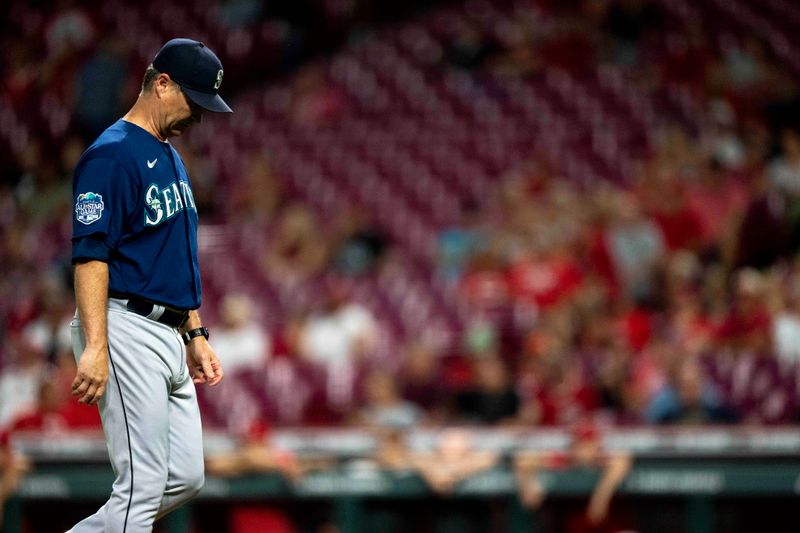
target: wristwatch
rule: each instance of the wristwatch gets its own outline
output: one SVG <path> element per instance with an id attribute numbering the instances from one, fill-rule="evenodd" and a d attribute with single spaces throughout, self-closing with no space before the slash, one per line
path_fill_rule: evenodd
<path id="1" fill-rule="evenodd" d="M 197 337 L 202 336 L 208 340 L 209 336 L 209 330 L 205 327 L 201 327 L 184 332 L 182 335 L 183 340 L 185 345 L 188 345 L 191 340 Z"/>

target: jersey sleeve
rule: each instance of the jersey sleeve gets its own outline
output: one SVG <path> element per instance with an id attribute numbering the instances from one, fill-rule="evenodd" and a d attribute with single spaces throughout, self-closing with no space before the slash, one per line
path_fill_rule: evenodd
<path id="1" fill-rule="evenodd" d="M 111 253 L 118 245 L 123 234 L 126 219 L 133 208 L 134 197 L 131 187 L 132 183 L 130 178 L 119 163 L 113 158 L 94 158 L 82 164 L 77 171 L 73 183 L 73 208 L 72 263 L 94 259 L 108 262 Z"/>

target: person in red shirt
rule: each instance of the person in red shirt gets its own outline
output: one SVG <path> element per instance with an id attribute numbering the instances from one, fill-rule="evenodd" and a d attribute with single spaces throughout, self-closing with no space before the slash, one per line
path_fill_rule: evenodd
<path id="1" fill-rule="evenodd" d="M 571 424 L 594 411 L 600 404 L 597 392 L 586 378 L 584 365 L 573 354 L 562 351 L 567 349 L 563 341 L 554 332 L 543 330 L 531 335 L 526 344 L 526 352 L 518 370 L 516 379 L 521 401 L 519 412 L 522 420 L 543 425 Z"/>
<path id="2" fill-rule="evenodd" d="M 6 442 L 12 438 L 15 432 L 24 431 L 59 432 L 67 432 L 71 430 L 101 430 L 101 422 L 97 406 L 90 406 L 68 401 L 67 391 L 56 372 L 43 379 L 39 386 L 37 403 L 35 407 L 26 412 L 22 413 L 11 422 L 0 436 L 0 440 Z"/>
<path id="3" fill-rule="evenodd" d="M 738 348 L 744 348 L 759 352 L 769 351 L 772 319 L 765 300 L 765 291 L 766 287 L 763 275 L 753 268 L 741 269 L 736 275 L 735 288 L 735 301 L 732 309 L 719 325 L 716 332 L 718 340 Z"/>
<path id="4" fill-rule="evenodd" d="M 543 309 L 548 308 L 558 304 L 573 295 L 583 280 L 583 275 L 575 259 L 565 251 L 561 253 L 539 254 L 526 254 L 508 267 L 507 274 L 509 291 L 513 299 L 528 301 L 535 304 L 536 308 Z"/>
<path id="5" fill-rule="evenodd" d="M 697 216 L 700 223 L 701 239 L 706 248 L 719 248 L 732 237 L 737 225 L 737 219 L 743 215 L 749 200 L 747 184 L 743 179 L 721 168 L 720 164 L 712 160 L 707 163 L 700 173 L 698 178 L 687 185 L 686 193 L 688 206 Z M 718 255 L 723 250 L 717 250 Z"/>
<path id="6" fill-rule="evenodd" d="M 581 423 L 574 428 L 572 445 L 567 451 L 547 453 L 522 451 L 515 456 L 514 465 L 520 499 L 524 506 L 537 510 L 543 505 L 547 492 L 539 476 L 539 470 L 564 470 L 574 468 L 584 468 L 595 469 L 601 472 L 600 477 L 589 498 L 589 501 L 581 513 L 578 509 L 572 510 L 563 522 L 565 533 L 611 533 L 630 528 L 624 512 L 611 506 L 613 496 L 632 468 L 632 459 L 628 454 L 621 452 L 612 452 L 603 449 L 597 428 L 589 423 Z"/>
<path id="7" fill-rule="evenodd" d="M 687 198 L 686 189 L 680 179 L 680 169 L 672 167 L 670 163 L 660 162 L 654 162 L 650 171 L 639 185 L 639 192 L 646 212 L 656 223 L 660 229 L 668 249 L 672 251 L 682 249 L 698 250 L 702 243 L 703 227 L 701 219 L 691 206 Z"/>
<path id="8" fill-rule="evenodd" d="M 15 433 L 26 431 L 45 433 L 61 433 L 76 429 L 102 429 L 97 407 L 65 401 L 68 396 L 65 389 L 59 386 L 58 374 L 52 374 L 44 378 L 39 386 L 37 404 L 31 410 L 22 413 L 11 421 L 0 434 L 0 530 L 2 530 L 2 513 L 5 501 L 14 491 L 30 467 L 30 463 L 27 458 L 14 452 L 11 445 Z"/>
<path id="9" fill-rule="evenodd" d="M 294 455 L 273 445 L 269 437 L 270 429 L 266 422 L 258 420 L 252 423 L 243 437 L 239 448 L 233 451 L 214 454 L 206 458 L 206 468 L 209 474 L 224 477 L 231 477 L 248 474 L 269 472 L 281 474 L 290 482 L 295 482 L 302 473 L 300 465 Z M 263 504 L 237 504 L 230 509 L 227 530 L 233 533 L 257 533 L 267 531 L 274 533 L 294 533 L 298 530 L 285 512 L 276 507 Z"/>

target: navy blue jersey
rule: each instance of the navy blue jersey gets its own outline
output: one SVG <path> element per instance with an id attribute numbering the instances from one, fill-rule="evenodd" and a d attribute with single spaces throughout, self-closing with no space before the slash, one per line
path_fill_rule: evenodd
<path id="1" fill-rule="evenodd" d="M 197 256 L 197 232 L 198 218 L 187 172 L 180 157 L 169 143 L 160 141 L 140 127 L 120 119 L 100 135 L 82 156 L 75 170 L 73 185 L 74 202 L 72 263 L 95 259 L 109 264 L 109 291 L 138 297 L 180 309 L 198 309 L 201 304 L 201 286 Z"/>

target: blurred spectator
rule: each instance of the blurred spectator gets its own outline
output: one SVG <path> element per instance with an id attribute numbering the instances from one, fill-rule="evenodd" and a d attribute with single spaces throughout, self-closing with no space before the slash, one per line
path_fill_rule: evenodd
<path id="1" fill-rule="evenodd" d="M 664 259 L 667 249 L 663 234 L 655 222 L 645 215 L 637 198 L 632 193 L 620 192 L 612 196 L 612 204 L 607 206 L 612 210 L 609 214 L 611 219 L 607 227 L 603 232 L 595 252 L 599 255 L 607 257 L 612 268 L 613 284 L 621 289 L 623 295 L 636 301 L 643 301 L 653 296 L 656 290 L 654 275 L 656 269 Z"/>
<path id="2" fill-rule="evenodd" d="M 695 255 L 686 252 L 675 254 L 670 262 L 667 272 L 667 312 L 670 323 L 665 327 L 664 338 L 690 355 L 696 355 L 705 351 L 709 346 L 715 333 L 715 324 L 703 299 L 699 283 L 703 275 L 699 261 Z"/>
<path id="3" fill-rule="evenodd" d="M 560 304 L 573 295 L 583 281 L 583 275 L 575 258 L 571 257 L 567 249 L 561 248 L 548 253 L 522 252 L 509 267 L 508 271 L 509 289 L 515 300 L 527 302 L 537 309 L 543 309 Z"/>
<path id="4" fill-rule="evenodd" d="M 452 64 L 458 67 L 469 69 L 475 68 L 481 65 L 486 58 L 495 50 L 495 45 L 486 31 L 484 27 L 475 21 L 467 20 L 462 20 L 457 29 L 457 34 L 454 38 L 449 53 L 449 59 Z"/>
<path id="5" fill-rule="evenodd" d="M 378 430 L 377 435 L 378 444 L 373 458 L 378 466 L 385 470 L 392 471 L 402 471 L 414 469 L 414 459 L 413 454 L 408 447 L 405 437 L 405 430 L 400 428 L 383 428 Z"/>
<path id="6" fill-rule="evenodd" d="M 614 39 L 614 59 L 616 63 L 627 65 L 635 65 L 639 58 L 639 46 L 644 38 L 653 31 L 659 29 L 663 23 L 663 15 L 656 3 L 645 0 L 615 0 L 610 3 L 606 13 L 605 28 Z"/>
<path id="7" fill-rule="evenodd" d="M 268 429 L 263 423 L 256 423 L 251 428 L 240 447 L 231 452 L 212 454 L 206 457 L 206 470 L 209 475 L 228 477 L 251 474 L 277 473 L 293 484 L 303 472 L 299 462 L 291 453 L 280 449 L 270 442 Z M 277 533 L 295 533 L 297 529 L 284 511 L 276 507 L 261 504 L 257 505 L 238 504 L 230 507 L 228 519 L 227 530 L 233 533 L 257 533 L 267 531 Z"/>
<path id="8" fill-rule="evenodd" d="M 252 370 L 265 364 L 271 356 L 272 349 L 271 340 L 259 323 L 253 303 L 249 296 L 242 294 L 228 294 L 221 300 L 221 324 L 214 330 L 214 347 L 221 360 L 225 362 L 226 370 L 232 374 Z"/>
<path id="9" fill-rule="evenodd" d="M 250 473 L 274 472 L 282 475 L 292 482 L 296 481 L 302 472 L 298 459 L 289 452 L 276 447 L 270 439 L 269 428 L 264 422 L 255 421 L 242 439 L 238 448 L 234 451 L 211 454 L 206 458 L 206 468 L 209 474 L 227 477 Z"/>
<path id="10" fill-rule="evenodd" d="M 77 126 L 86 142 L 92 142 L 99 134 L 119 117 L 121 109 L 121 97 L 127 78 L 127 53 L 124 41 L 116 37 L 101 42 L 96 51 L 80 70 L 76 78 L 74 114 Z"/>
<path id="11" fill-rule="evenodd" d="M 366 404 L 356 415 L 356 422 L 372 427 L 395 428 L 409 428 L 420 422 L 423 416 L 421 410 L 415 405 L 405 400 L 399 395 L 394 376 L 386 371 L 377 370 L 370 373 L 364 383 Z"/>
<path id="12" fill-rule="evenodd" d="M 708 152 L 709 160 L 717 164 L 723 169 L 730 171 L 741 170 L 746 162 L 746 147 L 739 133 L 736 114 L 730 103 L 723 99 L 715 99 L 710 102 L 709 106 L 710 118 L 714 121 L 707 138 L 708 146 L 704 149 Z"/>
<path id="13" fill-rule="evenodd" d="M 433 414 L 437 418 L 441 415 L 440 410 L 445 392 L 443 388 L 443 373 L 441 357 L 431 346 L 422 342 L 414 343 L 406 349 L 399 373 L 399 378 L 402 397 L 423 409 L 429 414 Z"/>
<path id="14" fill-rule="evenodd" d="M 62 187 L 69 189 L 66 196 L 71 196 L 71 181 L 73 170 L 77 165 L 86 147 L 82 140 L 76 135 L 70 135 L 64 141 L 61 147 L 60 157 L 62 180 Z M 68 209 L 72 208 L 71 202 L 62 198 L 61 201 L 66 205 Z"/>
<path id="15" fill-rule="evenodd" d="M 486 247 L 486 236 L 481 227 L 481 213 L 478 204 L 473 200 L 466 200 L 461 203 L 461 219 L 459 223 L 444 229 L 438 234 L 437 267 L 439 276 L 447 282 L 454 282 L 460 279 L 469 262 L 470 257 Z"/>
<path id="16" fill-rule="evenodd" d="M 236 204 L 220 197 L 216 189 L 219 179 L 214 167 L 208 157 L 200 153 L 190 145 L 183 145 L 181 149 L 181 157 L 192 181 L 192 194 L 200 216 L 209 223 L 218 223 L 222 206 L 236 209 Z M 236 199 L 236 190 L 231 194 Z"/>
<path id="17" fill-rule="evenodd" d="M 800 131 L 794 128 L 786 128 L 781 133 L 781 154 L 770 162 L 767 171 L 767 176 L 770 182 L 770 186 L 776 190 L 785 200 L 785 217 L 788 227 L 790 251 L 795 252 L 800 248 Z"/>
<path id="18" fill-rule="evenodd" d="M 705 94 L 709 73 L 715 60 L 714 52 L 711 45 L 709 32 L 703 25 L 703 20 L 686 20 L 685 34 L 673 33 L 667 36 L 666 51 L 666 56 L 663 63 L 663 75 L 666 80 L 677 82 L 692 89 L 696 94 Z"/>
<path id="19" fill-rule="evenodd" d="M 783 362 L 796 364 L 800 362 L 800 280 L 795 267 L 790 278 L 784 284 L 777 287 L 777 300 L 772 322 L 772 337 L 776 354 Z"/>
<path id="20" fill-rule="evenodd" d="M 470 423 L 492 424 L 512 421 L 518 414 L 520 406 L 520 401 L 506 366 L 499 356 L 490 354 L 475 357 L 472 362 L 473 374 L 473 385 L 458 393 L 455 398 L 456 415 L 459 420 Z"/>
<path id="21" fill-rule="evenodd" d="M 24 42 L 17 40 L 7 40 L 3 46 L 5 71 L 3 77 L 4 94 L 15 104 L 22 105 L 35 94 L 33 90 L 37 79 L 38 72 L 30 66 L 32 62 L 32 50 Z"/>
<path id="22" fill-rule="evenodd" d="M 358 276 L 366 274 L 376 269 L 388 245 L 386 236 L 367 220 L 363 213 L 354 209 L 350 209 L 340 216 L 338 226 L 335 231 L 337 243 L 333 245 L 332 258 L 332 266 L 334 271 L 347 276 Z"/>
<path id="23" fill-rule="evenodd" d="M 269 239 L 267 248 L 262 257 L 262 267 L 267 277 L 275 282 L 292 284 L 301 282 L 320 273 L 328 257 L 328 243 L 319 232 L 319 222 L 308 208 L 300 204 L 294 204 L 283 207 L 278 216 L 276 234 Z"/>
<path id="24" fill-rule="evenodd" d="M 645 210 L 659 226 L 665 244 L 670 251 L 684 249 L 697 250 L 701 243 L 702 228 L 699 216 L 689 205 L 685 189 L 678 176 L 678 170 L 671 165 L 663 163 L 652 168 L 653 175 L 648 176 L 640 185 L 640 192 L 642 196 Z"/>
<path id="25" fill-rule="evenodd" d="M 255 505 L 239 504 L 229 504 L 228 509 L 228 518 L 226 530 L 231 533 L 260 533 L 268 531 L 272 533 L 296 533 L 298 530 L 286 512 L 280 508 L 262 504 Z"/>
<path id="26" fill-rule="evenodd" d="M 565 453 L 519 452 L 514 459 L 514 467 L 519 490 L 519 496 L 523 505 L 535 509 L 540 509 L 547 494 L 547 488 L 540 479 L 539 472 L 543 470 L 560 470 L 572 468 L 600 470 L 600 477 L 589 499 L 588 505 L 582 510 L 576 510 L 559 522 L 559 529 L 569 533 L 615 532 L 630 529 L 630 520 L 622 510 L 612 510 L 612 497 L 632 468 L 632 460 L 627 454 L 610 452 L 603 449 L 597 429 L 589 424 L 581 424 L 574 429 L 572 442 L 569 450 Z"/>
<path id="27" fill-rule="evenodd" d="M 308 313 L 304 312 L 290 312 L 284 321 L 273 335 L 274 339 L 272 351 L 275 357 L 300 358 L 300 344 L 303 337 L 303 333 L 308 317 Z"/>
<path id="28" fill-rule="evenodd" d="M 452 494 L 460 484 L 470 478 L 495 467 L 498 463 L 500 458 L 497 453 L 475 449 L 470 435 L 461 429 L 449 428 L 439 433 L 434 449 L 429 452 L 418 452 L 413 454 L 413 462 L 416 469 L 437 497 L 446 497 Z M 432 519 L 434 531 L 442 533 L 476 533 L 492 530 L 491 514 L 479 505 L 468 507 L 455 505 L 440 507 Z"/>
<path id="29" fill-rule="evenodd" d="M 0 443 L 0 528 L 3 528 L 3 513 L 6 501 L 15 491 L 31 467 L 30 463 L 27 458 L 18 454 L 13 451 L 4 443 Z"/>
<path id="30" fill-rule="evenodd" d="M 338 419 L 345 416 L 354 402 L 359 373 L 374 353 L 374 349 L 378 333 L 378 325 L 369 309 L 349 299 L 347 281 L 331 278 L 326 281 L 326 297 L 319 310 L 309 315 L 301 333 L 299 344 L 299 354 L 307 361 L 312 363 L 323 376 L 323 382 L 316 388 L 325 400 L 312 402 L 315 408 L 329 408 L 333 411 L 322 417 Z"/>
<path id="31" fill-rule="evenodd" d="M 680 424 L 728 423 L 736 421 L 736 415 L 725 403 L 724 399 L 705 374 L 703 367 L 694 359 L 685 359 L 676 364 L 669 382 L 652 399 L 647 409 L 646 416 L 646 421 L 650 423 L 663 424 L 675 423 Z"/>
<path id="32" fill-rule="evenodd" d="M 687 184 L 686 196 L 689 208 L 698 216 L 700 239 L 706 251 L 716 258 L 722 257 L 726 254 L 722 248 L 730 245 L 738 218 L 741 216 L 748 203 L 747 185 L 740 179 L 724 170 L 716 159 L 706 162 L 705 168 L 701 168 L 696 179 Z"/>
<path id="33" fill-rule="evenodd" d="M 727 86 L 739 95 L 752 95 L 760 90 L 764 90 L 771 82 L 775 81 L 775 74 L 773 70 L 772 56 L 768 42 L 754 35 L 745 35 L 741 43 L 733 43 L 724 50 L 722 59 L 723 73 L 723 79 Z"/>
<path id="34" fill-rule="evenodd" d="M 232 191 L 232 197 L 229 216 L 237 222 L 269 223 L 273 221 L 286 200 L 283 188 L 274 168 L 273 163 L 267 155 L 261 152 L 254 152 L 247 157 L 241 177 L 241 186 Z"/>
<path id="35" fill-rule="evenodd" d="M 767 173 L 769 179 L 772 186 L 782 193 L 787 195 L 793 199 L 800 197 L 800 132 L 792 128 L 782 130 L 780 140 L 781 150 L 781 154 L 772 160 L 768 166 Z"/>
<path id="36" fill-rule="evenodd" d="M 83 144 L 79 139 L 72 137 L 65 140 L 61 152 L 61 162 L 56 158 L 46 158 L 42 152 L 42 145 L 35 143 L 25 150 L 25 160 L 24 171 L 17 184 L 15 192 L 19 201 L 21 210 L 34 226 L 41 225 L 48 225 L 59 216 L 66 216 L 71 208 L 70 198 L 72 193 L 70 180 L 64 175 L 72 170 L 68 165 L 76 161 L 75 155 L 79 156 L 83 149 Z M 34 162 L 27 162 L 28 158 L 38 159 Z M 63 171 L 59 164 L 63 163 L 63 168 L 70 170 Z"/>
<path id="37" fill-rule="evenodd" d="M 4 400 L 0 405 L 0 429 L 14 421 L 20 414 L 33 409 L 36 405 L 40 387 L 47 367 L 46 362 L 46 353 L 37 347 L 26 334 L 12 334 L 10 338 L 5 339 L 10 352 L 6 354 L 10 359 L 9 363 L 4 366 L 0 375 L 0 395 Z"/>
<path id="38" fill-rule="evenodd" d="M 7 425 L 5 434 L 10 438 L 15 432 L 24 431 L 39 431 L 49 438 L 56 438 L 72 430 L 101 430 L 101 421 L 97 407 L 80 404 L 71 399 L 71 382 L 64 378 L 70 377 L 65 373 L 75 368 L 64 367 L 59 370 L 53 368 L 49 370 L 38 386 L 36 401 L 32 407 L 20 413 Z"/>
<path id="39" fill-rule="evenodd" d="M 502 269 L 502 263 L 499 257 L 490 251 L 485 251 L 472 256 L 467 270 L 460 283 L 459 290 L 467 302 L 476 310 L 492 311 L 500 309 L 509 302 L 509 290 L 506 277 Z"/>
<path id="40" fill-rule="evenodd" d="M 539 332 L 538 339 L 532 340 L 533 344 L 537 345 L 526 358 L 524 372 L 519 376 L 520 394 L 523 398 L 521 412 L 526 423 L 532 422 L 544 425 L 558 425 L 569 424 L 585 417 L 599 406 L 596 388 L 586 379 L 584 365 L 572 354 L 567 351 L 570 347 L 549 332 Z"/>
<path id="41" fill-rule="evenodd" d="M 615 421 L 621 423 L 641 423 L 641 413 L 655 389 L 661 386 L 658 366 L 645 353 L 636 357 L 623 342 L 614 341 L 604 350 L 593 355 L 593 369 L 599 405 Z"/>
<path id="42" fill-rule="evenodd" d="M 53 176 L 55 172 L 45 173 L 45 167 L 46 163 L 43 152 L 44 148 L 42 142 L 38 140 L 33 140 L 24 147 L 20 152 L 18 156 L 18 162 L 19 174 L 15 179 L 13 194 L 16 201 L 23 210 L 27 211 L 35 198 L 37 192 L 37 188 L 42 187 L 44 180 Z"/>
<path id="43" fill-rule="evenodd" d="M 343 365 L 348 366 L 369 355 L 374 345 L 378 331 L 375 319 L 367 308 L 355 302 L 349 300 L 347 284 L 343 281 L 330 279 L 327 283 L 326 299 L 321 309 L 309 316 L 301 334 L 300 344 L 301 356 L 324 367 L 335 368 Z"/>
<path id="44" fill-rule="evenodd" d="M 513 21 L 507 31 L 497 36 L 504 50 L 491 58 L 491 70 L 497 77 L 527 77 L 541 71 L 543 64 L 543 59 L 536 49 L 535 44 L 535 30 L 537 22 L 534 14 L 528 12 L 526 16 L 520 16 Z"/>
<path id="45" fill-rule="evenodd" d="M 312 64 L 303 68 L 299 74 L 294 78 L 293 99 L 291 103 L 291 115 L 295 123 L 302 127 L 313 128 L 320 127 L 337 119 L 347 107 L 346 97 L 339 90 L 336 85 L 329 83 L 325 76 L 325 71 L 320 65 Z"/>
<path id="46" fill-rule="evenodd" d="M 788 220 L 787 197 L 769 185 L 767 177 L 760 177 L 751 184 L 750 199 L 736 230 L 735 243 L 728 259 L 734 267 L 750 266 L 757 268 L 764 268 L 776 262 L 785 256 L 789 247 L 790 235 Z"/>
<path id="47" fill-rule="evenodd" d="M 733 303 L 727 315 L 718 327 L 717 334 L 719 340 L 737 348 L 751 350 L 757 353 L 766 353 L 770 348 L 771 317 L 766 302 L 767 291 L 767 285 L 763 275 L 754 269 L 747 268 L 737 272 L 734 279 L 734 286 L 735 290 Z"/>
<path id="48" fill-rule="evenodd" d="M 59 57 L 74 51 L 80 50 L 90 44 L 94 36 L 94 28 L 90 17 L 86 11 L 73 0 L 59 0 L 56 4 L 52 18 L 46 24 L 44 37 L 50 56 Z"/>
<path id="49" fill-rule="evenodd" d="M 474 449 L 469 435 L 460 429 L 446 429 L 439 434 L 434 451 L 415 454 L 414 463 L 419 472 L 434 492 L 440 494 L 450 494 L 460 482 L 479 473 L 492 468 L 497 464 L 499 458 L 496 453 L 479 451 Z"/>
<path id="50" fill-rule="evenodd" d="M 50 362 L 55 362 L 62 357 L 72 358 L 72 344 L 70 326 L 73 315 L 73 309 L 70 297 L 58 283 L 57 279 L 50 278 L 43 285 L 41 300 L 41 310 L 38 316 L 27 324 L 23 331 L 23 335 L 34 349 L 44 354 L 46 359 Z"/>
<path id="51" fill-rule="evenodd" d="M 405 430 L 397 428 L 382 428 L 375 432 L 376 448 L 371 458 L 372 462 L 385 473 L 390 476 L 404 477 L 414 472 L 415 466 L 415 453 L 410 450 L 407 442 Z M 363 528 L 368 531 L 381 531 L 386 533 L 408 531 L 414 530 L 415 517 L 411 516 L 402 509 L 393 506 L 382 509 L 372 509 Z"/>

